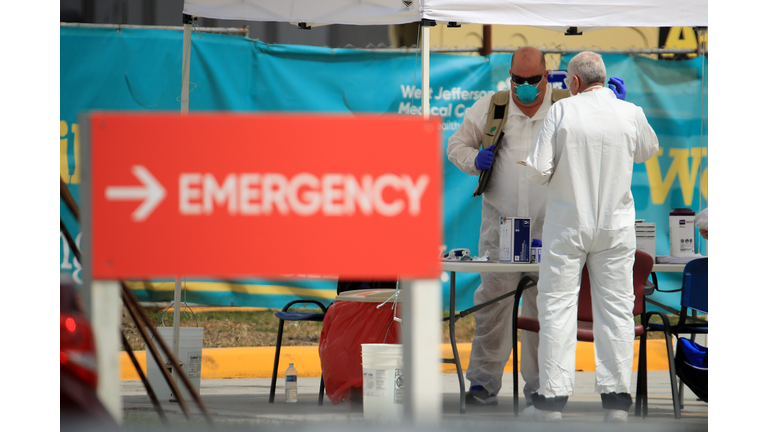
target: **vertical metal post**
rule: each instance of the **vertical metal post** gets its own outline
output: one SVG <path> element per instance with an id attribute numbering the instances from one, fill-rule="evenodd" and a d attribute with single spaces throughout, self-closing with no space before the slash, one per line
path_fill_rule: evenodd
<path id="1" fill-rule="evenodd" d="M 439 427 L 442 414 L 442 355 L 440 347 L 442 338 L 442 284 L 436 280 L 410 280 L 402 282 L 403 286 L 402 292 L 404 296 L 402 318 L 405 391 L 405 420 L 411 425 L 421 427 Z"/>
<path id="2" fill-rule="evenodd" d="M 481 56 L 488 56 L 492 51 L 492 39 L 491 32 L 492 26 L 487 24 L 483 26 L 483 39 L 482 43 L 483 43 L 480 53 Z"/>
<path id="3" fill-rule="evenodd" d="M 102 403 L 118 424 L 122 424 L 122 401 L 120 393 L 119 361 L 120 343 L 120 320 L 121 314 L 120 287 L 116 281 L 96 281 L 92 286 L 91 293 L 93 304 L 98 306 L 91 309 L 91 323 L 93 328 L 97 355 L 97 363 L 98 377 L 97 394 Z"/>
<path id="4" fill-rule="evenodd" d="M 120 285 L 115 281 L 94 281 L 92 277 L 92 235 L 91 196 L 92 190 L 90 148 L 90 118 L 88 113 L 81 113 L 78 118 L 82 129 L 81 144 L 81 200 L 80 215 L 82 237 L 81 246 L 83 285 L 82 293 L 88 318 L 92 327 L 96 349 L 98 378 L 97 395 L 100 401 L 118 424 L 122 424 L 122 401 L 120 393 L 119 363 L 121 302 L 120 297 Z"/>
<path id="5" fill-rule="evenodd" d="M 192 23 L 194 18 L 190 15 L 184 13 L 183 18 L 183 50 L 182 73 L 181 104 L 181 113 L 187 113 L 189 109 L 189 80 L 190 70 L 191 48 L 191 31 Z"/>
<path id="6" fill-rule="evenodd" d="M 174 297 L 173 330 L 173 345 L 172 349 L 174 358 L 179 359 L 180 335 L 180 313 L 181 309 L 180 305 L 181 301 L 181 278 L 177 276 L 175 280 Z M 171 371 L 177 386 L 180 388 L 181 384 L 181 380 L 179 376 L 184 371 L 175 369 Z M 180 395 L 173 395 L 174 397 L 178 397 Z"/>
<path id="7" fill-rule="evenodd" d="M 181 104 L 181 113 L 186 114 L 189 110 L 189 83 L 191 52 L 191 29 L 194 18 L 191 15 L 183 14 L 183 50 L 182 73 Z M 179 354 L 181 295 L 181 279 L 177 276 L 175 280 L 174 297 L 173 336 L 173 354 L 174 358 L 178 359 Z M 173 370 L 172 372 L 176 383 L 179 384 L 179 374 L 184 372 Z M 177 397 L 180 395 L 173 395 Z"/>
<path id="8" fill-rule="evenodd" d="M 82 22 L 87 23 L 96 23 L 95 16 L 96 0 L 82 0 Z"/>
<path id="9" fill-rule="evenodd" d="M 156 14 L 155 13 L 156 7 L 155 0 L 142 0 L 142 17 L 144 25 L 155 25 L 155 18 Z"/>
<path id="10" fill-rule="evenodd" d="M 423 118 L 429 118 L 430 81 L 429 78 L 429 58 L 430 36 L 430 27 L 431 25 L 428 20 L 422 20 L 422 48 L 421 52 L 422 58 L 422 104 Z"/>
<path id="11" fill-rule="evenodd" d="M 92 264 L 91 238 L 92 240 L 91 230 L 92 224 L 90 211 L 91 207 L 90 138 L 90 116 L 86 113 L 80 113 L 78 116 L 81 134 L 81 155 L 80 159 L 81 174 L 80 209 L 80 218 L 79 218 L 82 236 L 80 245 L 82 289 L 81 293 L 84 307 L 89 320 L 92 320 L 93 314 L 93 304 L 91 290 L 93 281 L 91 275 Z"/>

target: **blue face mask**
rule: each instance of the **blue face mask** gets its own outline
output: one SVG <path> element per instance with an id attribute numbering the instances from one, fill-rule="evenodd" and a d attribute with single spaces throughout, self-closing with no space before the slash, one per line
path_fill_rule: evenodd
<path id="1" fill-rule="evenodd" d="M 527 83 L 520 85 L 518 84 L 515 89 L 515 93 L 520 101 L 525 104 L 530 103 L 534 101 L 538 95 L 539 91 L 537 86 L 532 85 Z"/>

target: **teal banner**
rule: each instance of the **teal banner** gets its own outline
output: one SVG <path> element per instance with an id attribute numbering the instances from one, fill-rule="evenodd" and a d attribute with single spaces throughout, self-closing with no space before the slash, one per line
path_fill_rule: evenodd
<path id="1" fill-rule="evenodd" d="M 419 115 L 421 108 L 421 58 L 418 52 L 394 53 L 298 46 L 268 45 L 256 40 L 233 36 L 193 33 L 190 66 L 190 111 L 297 112 L 328 112 L 352 115 L 394 113 Z M 182 35 L 181 31 L 138 29 L 95 29 L 60 27 L 60 174 L 78 203 L 80 199 L 80 132 L 78 114 L 93 110 L 180 111 L 182 56 Z M 627 100 L 642 107 L 659 137 L 661 150 L 651 161 L 635 166 L 633 185 L 638 217 L 657 224 L 657 255 L 668 255 L 668 214 L 673 208 L 686 207 L 698 212 L 707 205 L 707 67 L 701 58 L 673 62 L 621 55 L 604 55 L 609 75 L 624 77 L 628 87 Z M 478 179 L 459 171 L 445 156 L 446 141 L 461 123 L 466 109 L 484 95 L 506 88 L 511 54 L 493 54 L 487 57 L 444 54 L 430 55 L 430 113 L 443 117 L 444 215 L 444 241 L 447 248 L 468 248 L 476 256 L 480 225 L 481 199 L 471 197 Z M 290 300 L 302 298 L 331 302 L 336 294 L 336 281 L 305 277 L 286 280 L 184 281 L 186 301 L 205 304 L 281 308 Z M 173 281 L 130 282 L 141 301 L 170 301 L 173 295 Z M 457 274 L 457 309 L 472 307 L 474 291 L 480 281 L 477 274 Z M 80 281 L 82 269 L 61 235 L 61 269 Z M 80 227 L 61 201 L 61 216 L 69 232 L 80 242 Z M 679 296 L 655 294 L 654 298 L 667 305 L 679 304 Z M 679 284 L 679 275 L 659 278 L 667 290 Z M 287 133 L 283 144 L 289 150 L 291 140 L 313 139 Z M 444 309 L 448 308 L 448 274 L 443 277 Z M 145 247 L 165 247 L 172 254 L 173 245 L 149 244 Z M 375 258 L 388 251 L 364 251 Z M 565 56 L 559 69 L 565 69 L 570 56 Z M 189 130 L 189 140 L 195 140 L 195 130 Z M 211 253 L 201 246 L 200 253 Z"/>

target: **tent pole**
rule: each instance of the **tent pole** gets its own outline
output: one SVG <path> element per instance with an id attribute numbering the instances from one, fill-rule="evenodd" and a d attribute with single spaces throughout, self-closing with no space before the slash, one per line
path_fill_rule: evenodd
<path id="1" fill-rule="evenodd" d="M 190 68 L 191 46 L 191 31 L 192 23 L 194 18 L 190 15 L 184 13 L 183 18 L 183 50 L 182 73 L 181 104 L 181 113 L 187 113 L 189 108 L 189 80 Z"/>
<path id="2" fill-rule="evenodd" d="M 422 20 L 422 24 L 421 28 L 422 32 L 422 80 L 422 112 L 425 119 L 429 118 L 429 107 L 430 88 L 429 75 L 429 58 L 430 36 L 430 29 L 431 25 L 429 20 Z"/>
<path id="3" fill-rule="evenodd" d="M 194 18 L 191 15 L 183 14 L 183 50 L 182 73 L 181 104 L 181 113 L 186 114 L 189 110 L 189 83 L 191 52 L 191 29 Z M 175 279 L 174 293 L 173 332 L 173 342 L 172 346 L 174 358 L 178 359 L 180 343 L 180 316 L 181 310 L 180 303 L 181 279 L 178 275 Z M 177 383 L 179 382 L 179 375 L 182 371 L 173 370 L 172 374 Z M 172 396 L 179 398 L 179 395 Z"/>
<path id="4" fill-rule="evenodd" d="M 439 426 L 442 414 L 442 392 L 440 367 L 442 354 L 438 343 L 440 339 L 441 327 L 439 323 L 442 307 L 442 290 L 439 280 L 428 280 L 406 280 L 402 281 L 405 300 L 403 306 L 403 359 L 405 388 L 404 401 L 404 410 L 405 420 L 412 426 L 432 429 Z M 422 112 L 424 120 L 429 118 L 429 100 L 430 96 L 429 67 L 430 27 L 436 24 L 434 20 L 422 20 L 421 30 L 422 56 Z"/>

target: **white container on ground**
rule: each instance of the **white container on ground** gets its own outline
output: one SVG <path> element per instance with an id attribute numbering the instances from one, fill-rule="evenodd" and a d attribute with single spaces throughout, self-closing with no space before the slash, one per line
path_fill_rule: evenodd
<path id="1" fill-rule="evenodd" d="M 202 355 L 203 327 L 180 327 L 178 360 L 196 392 L 199 394 L 201 377 Z M 147 350 L 146 363 L 147 378 L 159 401 L 162 402 L 175 399 L 157 364 L 151 351 Z M 156 330 L 168 348 L 173 352 L 173 327 L 158 327 Z M 187 402 L 193 399 L 180 377 L 175 381 L 180 390 L 182 398 Z M 165 365 L 168 359 L 155 341 L 156 346 L 162 358 L 161 362 Z"/>
<path id="2" fill-rule="evenodd" d="M 361 344 L 362 350 L 363 382 L 363 394 L 364 416 L 365 420 L 372 420 L 389 423 L 395 423 L 402 420 L 404 412 L 403 363 L 403 355 L 402 344 Z"/>

